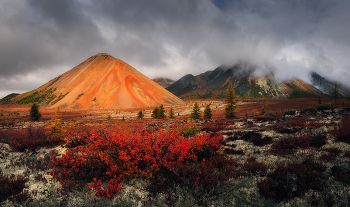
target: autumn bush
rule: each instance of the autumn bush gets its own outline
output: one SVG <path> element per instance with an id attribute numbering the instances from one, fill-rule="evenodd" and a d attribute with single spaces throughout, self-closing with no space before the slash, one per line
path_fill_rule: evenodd
<path id="1" fill-rule="evenodd" d="M 22 191 L 24 190 L 25 184 L 29 179 L 28 178 L 21 175 L 17 176 L 13 175 L 13 174 L 9 176 L 4 175 L 1 169 L 0 170 L 0 203 L 5 200 L 8 199 L 13 199 L 20 202 L 25 200 L 29 197 L 28 193 Z"/>
<path id="2" fill-rule="evenodd" d="M 47 146 L 49 143 L 47 139 L 46 130 L 45 128 L 33 128 L 29 127 L 26 129 L 14 129 L 0 130 L 0 140 L 10 145 L 10 146 L 13 151 L 17 151 L 22 152 L 26 150 L 27 149 L 32 151 L 44 146 Z"/>
<path id="3" fill-rule="evenodd" d="M 117 126 L 112 130 L 106 129 L 101 133 L 96 133 L 93 129 L 90 136 L 86 138 L 86 145 L 74 147 L 70 149 L 61 157 L 52 156 L 52 163 L 49 163 L 54 170 L 47 172 L 63 184 L 80 181 L 90 183 L 90 187 L 96 191 L 95 196 L 112 198 L 115 193 L 119 191 L 124 183 L 133 178 L 141 178 L 151 180 L 150 188 L 153 194 L 164 192 L 168 190 L 175 185 L 179 185 L 187 180 L 193 185 L 203 182 L 209 185 L 209 181 L 205 181 L 210 178 L 211 185 L 215 185 L 215 183 L 227 180 L 235 174 L 231 166 L 233 161 L 225 155 L 219 153 L 222 141 L 222 135 L 211 136 L 206 134 L 198 134 L 189 139 L 181 135 L 184 130 L 179 130 L 175 124 L 171 129 L 165 130 L 148 131 L 141 127 L 136 128 L 132 127 L 121 128 Z M 160 180 L 165 184 L 163 187 L 157 184 Z M 211 175 L 214 172 L 218 172 Z"/>
<path id="4" fill-rule="evenodd" d="M 278 132 L 279 133 L 294 133 L 298 131 L 299 131 L 306 126 L 306 117 L 304 116 L 297 116 L 295 117 L 294 117 L 284 121 L 277 121 L 275 125 L 272 127 L 274 131 Z"/>
<path id="5" fill-rule="evenodd" d="M 326 168 L 324 165 L 311 160 L 307 160 L 301 163 L 289 163 L 286 165 L 283 163 L 279 164 L 275 170 L 267 174 L 267 178 L 265 178 L 257 182 L 257 186 L 259 189 L 259 193 L 266 198 L 273 198 L 280 201 L 290 200 L 296 197 L 300 197 L 305 194 L 308 190 L 312 189 L 317 191 L 322 189 L 324 177 L 323 171 L 324 172 Z"/>
<path id="6" fill-rule="evenodd" d="M 286 152 L 282 150 L 284 150 L 305 149 L 309 147 L 314 147 L 318 148 L 326 144 L 326 135 L 324 134 L 313 134 L 309 133 L 301 134 L 303 133 L 299 133 L 297 134 L 287 136 L 289 137 L 279 139 L 275 141 L 274 142 L 271 146 L 271 150 L 277 153 L 281 153 Z"/>
<path id="7" fill-rule="evenodd" d="M 349 115 L 345 117 L 331 133 L 336 136 L 336 140 L 339 141 L 343 142 L 350 143 L 350 117 Z"/>

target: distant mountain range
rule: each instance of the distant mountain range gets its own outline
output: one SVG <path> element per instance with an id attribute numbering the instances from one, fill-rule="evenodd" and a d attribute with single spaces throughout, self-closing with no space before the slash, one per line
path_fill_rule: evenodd
<path id="1" fill-rule="evenodd" d="M 174 80 L 167 78 L 163 78 L 159 77 L 161 78 L 156 78 L 152 79 L 152 80 L 161 86 L 165 88 L 166 88 L 175 82 Z"/>
<path id="2" fill-rule="evenodd" d="M 184 76 L 174 83 L 165 89 L 182 98 L 223 98 L 229 82 L 231 81 L 235 89 L 237 95 L 242 98 L 264 98 L 266 97 L 276 99 L 291 98 L 330 97 L 330 92 L 334 85 L 335 84 L 314 73 L 312 75 L 312 85 L 301 80 L 297 79 L 282 82 L 275 79 L 272 73 L 266 75 L 262 77 L 254 77 L 253 74 L 256 68 L 246 63 L 240 63 L 230 67 L 220 66 L 214 70 L 203 73 L 196 76 L 189 74 Z M 350 95 L 349 90 L 344 85 L 338 85 L 340 93 L 342 97 L 349 97 Z"/>

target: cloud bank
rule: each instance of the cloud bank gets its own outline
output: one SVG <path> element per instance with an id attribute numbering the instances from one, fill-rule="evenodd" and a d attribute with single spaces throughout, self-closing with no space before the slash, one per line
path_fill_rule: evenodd
<path id="1" fill-rule="evenodd" d="M 348 56 L 350 52 L 350 12 L 350 1 L 340 0 L 258 0 L 179 0 L 175 1 L 153 0 L 121 0 L 117 1 L 107 0 L 14 0 L 8 1 L 2 0 L 0 6 L 0 98 L 12 92 L 22 93 L 36 88 L 77 65 L 91 56 L 103 52 L 125 61 L 150 78 L 161 76 L 176 80 L 189 73 L 196 75 L 224 64 L 231 65 L 242 60 L 250 62 L 258 66 L 262 71 L 273 70 L 277 78 L 288 79 L 296 77 L 308 81 L 309 71 L 315 71 L 334 80 L 347 84 L 350 79 L 350 62 Z"/>

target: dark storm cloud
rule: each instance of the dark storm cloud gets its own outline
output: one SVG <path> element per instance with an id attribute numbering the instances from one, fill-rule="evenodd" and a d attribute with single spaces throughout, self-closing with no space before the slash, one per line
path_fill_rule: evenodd
<path id="1" fill-rule="evenodd" d="M 350 42 L 349 12 L 350 2 L 343 0 L 258 0 L 179 0 L 175 1 L 153 0 L 122 0 L 118 1 L 106 0 L 28 0 L 1 0 L 0 9 L 0 98 L 10 92 L 24 92 L 35 88 L 75 66 L 89 57 L 100 52 L 105 52 L 128 63 L 151 78 L 162 76 L 177 79 L 188 73 L 197 74 L 213 69 L 222 64 L 230 65 L 243 60 L 258 66 L 261 73 L 273 69 L 277 77 L 283 79 L 297 77 L 308 80 L 308 73 L 312 70 L 344 83 L 348 82 L 350 64 L 348 58 Z"/>

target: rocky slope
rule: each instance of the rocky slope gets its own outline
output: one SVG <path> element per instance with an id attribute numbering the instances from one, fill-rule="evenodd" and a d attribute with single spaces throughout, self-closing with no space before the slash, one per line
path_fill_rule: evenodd
<path id="1" fill-rule="evenodd" d="M 166 88 L 175 82 L 174 80 L 168 78 L 164 78 L 158 77 L 160 78 L 156 78 L 152 79 L 152 80 L 161 86 L 165 88 Z"/>
<path id="2" fill-rule="evenodd" d="M 241 97 L 254 98 L 262 98 L 266 97 L 273 98 L 297 98 L 325 96 L 322 92 L 313 86 L 300 80 L 294 79 L 287 82 L 282 82 L 275 79 L 272 73 L 266 75 L 262 77 L 254 77 L 253 73 L 257 68 L 246 63 L 240 63 L 232 67 L 221 66 L 212 71 L 208 71 L 204 73 L 194 76 L 190 74 L 186 75 L 168 87 L 166 89 L 178 96 L 195 98 L 224 97 L 224 93 L 230 80 L 236 90 L 236 94 Z"/>
<path id="3" fill-rule="evenodd" d="M 335 85 L 335 81 L 331 81 L 321 76 L 315 72 L 312 72 L 311 75 L 311 80 L 313 85 L 315 86 L 324 93 L 331 95 L 333 90 L 334 90 Z M 337 83 L 337 88 L 341 97 L 350 97 L 350 87 L 342 84 L 341 83 Z"/>

